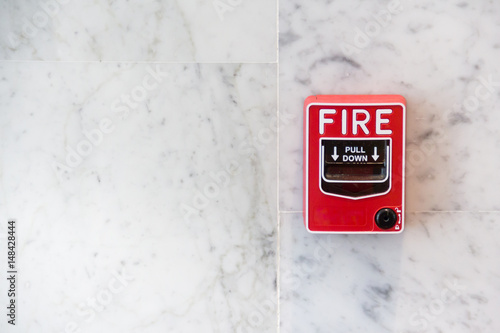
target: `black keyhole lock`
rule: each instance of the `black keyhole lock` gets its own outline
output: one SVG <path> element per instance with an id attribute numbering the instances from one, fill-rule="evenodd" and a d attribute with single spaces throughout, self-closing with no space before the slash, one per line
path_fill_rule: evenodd
<path id="1" fill-rule="evenodd" d="M 375 221 L 378 227 L 382 229 L 389 229 L 393 227 L 396 223 L 398 218 L 397 219 L 397 214 L 392 209 L 388 208 L 383 208 L 378 211 L 375 216 Z"/>

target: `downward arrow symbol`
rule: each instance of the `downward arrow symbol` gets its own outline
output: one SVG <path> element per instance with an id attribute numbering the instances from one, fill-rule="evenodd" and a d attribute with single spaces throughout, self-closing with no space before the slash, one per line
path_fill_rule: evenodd
<path id="1" fill-rule="evenodd" d="M 374 154 L 372 156 L 373 160 L 376 161 L 377 161 L 377 160 L 379 156 L 378 154 L 377 156 L 377 147 L 374 147 Z"/>
<path id="2" fill-rule="evenodd" d="M 338 147 L 334 146 L 334 150 L 332 155 L 331 155 L 334 161 L 336 161 L 338 159 L 339 155 L 337 155 L 337 148 Z"/>

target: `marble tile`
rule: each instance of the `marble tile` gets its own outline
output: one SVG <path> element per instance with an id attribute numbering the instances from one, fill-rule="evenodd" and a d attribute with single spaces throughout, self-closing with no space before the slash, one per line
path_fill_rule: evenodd
<path id="1" fill-rule="evenodd" d="M 5 232 L 7 217 L 17 219 L 19 277 L 18 324 L 12 332 L 274 332 L 277 324 L 276 311 L 264 312 L 260 306 L 276 299 L 276 242 L 277 236 L 276 167 L 276 65 L 214 65 L 90 63 L 4 62 L 0 64 L 0 150 L 2 158 L 0 204 L 0 229 Z M 1 320 L 0 331 L 8 333 L 7 323 Z M 2 278 L 2 291 L 7 282 Z M 6 264 L 2 255 L 1 268 Z"/>
<path id="2" fill-rule="evenodd" d="M 280 112 L 286 112 L 302 117 L 303 100 L 310 94 L 376 94 L 391 93 L 404 95 L 408 101 L 407 135 L 407 211 L 499 211 L 498 195 L 500 152 L 500 132 L 497 125 L 500 121 L 500 64 L 497 60 L 500 54 L 500 45 L 496 37 L 500 32 L 498 17 L 500 3 L 487 1 L 440 3 L 429 1 L 379 1 L 367 3 L 359 1 L 315 1 L 306 5 L 296 0 L 280 1 Z M 302 123 L 298 120 L 280 128 L 280 211 L 302 211 Z"/>
<path id="3" fill-rule="evenodd" d="M 399 332 L 403 333 L 424 332 L 495 332 L 500 329 L 500 320 L 497 313 L 500 306 L 500 266 L 498 259 L 500 248 L 496 235 L 500 232 L 500 213 L 435 213 L 408 213 L 405 232 L 398 235 L 315 235 L 307 233 L 300 214 L 282 214 L 280 231 L 280 332 Z"/>
<path id="4" fill-rule="evenodd" d="M 0 58 L 11 60 L 118 61 L 226 62 L 276 62 L 277 52 L 276 41 L 277 1 L 217 0 L 154 1 L 150 0 L 84 2 L 65 0 L 45 0 L 21 2 L 3 1 L 0 5 Z"/>

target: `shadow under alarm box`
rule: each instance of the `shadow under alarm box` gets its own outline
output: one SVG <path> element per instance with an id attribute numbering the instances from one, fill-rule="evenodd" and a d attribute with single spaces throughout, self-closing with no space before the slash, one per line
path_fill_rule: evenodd
<path id="1" fill-rule="evenodd" d="M 400 233 L 404 230 L 405 147 L 406 101 L 401 95 L 321 95 L 307 97 L 304 107 L 304 222 L 308 231 L 315 233 Z"/>

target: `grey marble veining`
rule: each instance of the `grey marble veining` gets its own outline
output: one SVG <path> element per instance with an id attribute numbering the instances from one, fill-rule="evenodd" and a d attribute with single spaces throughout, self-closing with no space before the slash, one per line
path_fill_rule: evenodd
<path id="1" fill-rule="evenodd" d="M 15 329 L 25 332 L 159 332 L 232 332 L 250 329 L 274 331 L 277 316 L 267 313 L 263 317 L 258 307 L 262 300 L 276 299 L 276 255 L 277 225 L 276 188 L 266 185 L 276 183 L 276 137 L 271 128 L 276 108 L 276 65 L 117 64 L 79 63 L 0 63 L 2 182 L 1 215 L 17 218 L 19 241 L 18 324 Z M 0 331 L 11 331 L 2 319 Z M 4 219 L 0 225 L 4 232 L 7 223 Z M 255 314 L 262 316 L 257 323 L 253 318 Z"/>
<path id="2" fill-rule="evenodd" d="M 9 60 L 116 61 L 226 62 L 276 62 L 276 1 L 217 0 L 211 1 L 192 0 L 174 1 L 110 1 L 84 2 L 68 0 L 48 0 L 21 2 L 3 1 L 0 5 L 0 58 Z M 259 22 L 255 24 L 256 16 Z"/>
<path id="3" fill-rule="evenodd" d="M 301 116 L 304 97 L 314 94 L 375 94 L 391 93 L 404 95 L 408 102 L 407 131 L 407 211 L 499 211 L 498 195 L 500 155 L 500 139 L 498 125 L 500 121 L 500 66 L 497 60 L 500 54 L 500 44 L 492 32 L 500 29 L 497 13 L 500 8 L 497 3 L 484 1 L 473 3 L 444 3 L 401 1 L 381 1 L 368 4 L 318 1 L 308 6 L 293 0 L 280 2 L 280 97 L 280 110 Z M 280 210 L 285 211 L 302 211 L 302 180 L 301 123 L 292 123 L 280 129 Z"/>
<path id="4" fill-rule="evenodd" d="M 500 212 L 479 214 L 471 213 L 408 213 L 409 222 L 403 234 L 395 235 L 313 235 L 305 232 L 300 214 L 281 214 L 281 313 L 281 332 L 394 332 L 398 333 L 429 332 L 494 332 L 500 325 L 497 310 L 500 305 L 500 286 L 498 278 L 500 247 L 496 239 L 500 226 L 498 222 Z"/>

